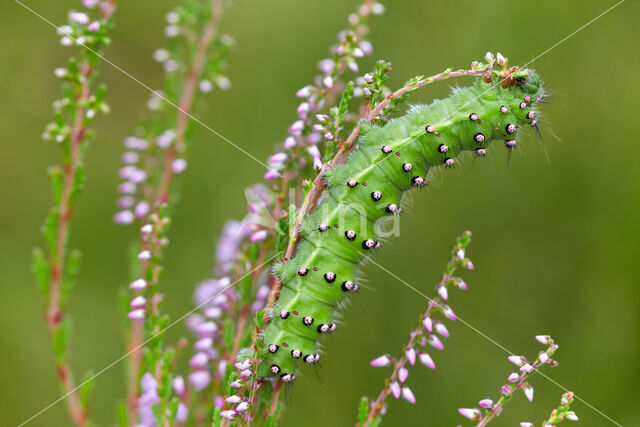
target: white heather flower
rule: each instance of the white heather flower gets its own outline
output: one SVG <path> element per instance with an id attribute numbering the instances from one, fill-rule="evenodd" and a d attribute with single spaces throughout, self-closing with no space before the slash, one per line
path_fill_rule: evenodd
<path id="1" fill-rule="evenodd" d="M 465 258 L 465 253 L 464 249 L 460 249 L 456 252 L 456 256 L 461 260 Z"/>
<path id="2" fill-rule="evenodd" d="M 333 70 L 335 66 L 335 64 L 334 60 L 330 59 L 323 59 L 319 61 L 317 65 L 319 70 L 323 72 L 323 74 L 327 75 L 331 73 Z"/>
<path id="3" fill-rule="evenodd" d="M 156 96 L 152 96 L 148 101 L 147 104 L 147 108 L 152 111 L 156 111 L 160 109 L 161 105 L 160 98 Z"/>
<path id="4" fill-rule="evenodd" d="M 170 57 L 170 56 L 169 52 L 165 49 L 156 49 L 153 53 L 153 59 L 158 62 L 163 62 L 167 61 Z"/>
<path id="5" fill-rule="evenodd" d="M 471 420 L 478 420 L 481 418 L 481 414 L 480 410 L 473 408 L 475 409 L 467 408 L 459 408 L 458 411 L 461 415 Z"/>
<path id="6" fill-rule="evenodd" d="M 296 96 L 302 98 L 308 98 L 311 94 L 311 86 L 306 86 L 300 89 L 296 92 Z"/>
<path id="7" fill-rule="evenodd" d="M 179 66 L 178 62 L 174 60 L 170 59 L 165 62 L 164 63 L 163 67 L 166 72 L 174 72 L 178 70 Z"/>
<path id="8" fill-rule="evenodd" d="M 356 47 L 353 51 L 353 56 L 357 58 L 360 58 L 364 56 L 364 52 L 360 48 Z"/>
<path id="9" fill-rule="evenodd" d="M 485 60 L 490 63 L 491 61 L 492 63 L 495 59 L 495 58 L 492 52 L 487 52 L 485 55 Z"/>
<path id="10" fill-rule="evenodd" d="M 151 258 L 151 254 L 149 250 L 142 250 L 138 255 L 138 259 L 143 260 L 148 260 Z"/>
<path id="11" fill-rule="evenodd" d="M 55 76 L 59 78 L 61 78 L 65 77 L 67 73 L 67 69 L 65 68 L 63 68 L 59 67 L 61 68 L 56 68 L 54 71 Z"/>
<path id="12" fill-rule="evenodd" d="M 412 347 L 407 350 L 406 349 L 405 355 L 407 359 L 408 362 L 412 365 L 414 365 L 416 360 L 416 353 L 413 347 Z"/>
<path id="13" fill-rule="evenodd" d="M 130 306 L 133 308 L 141 308 L 145 306 L 147 300 L 141 295 L 140 295 L 136 297 L 131 301 Z"/>
<path id="14" fill-rule="evenodd" d="M 179 174 L 183 172 L 186 169 L 187 165 L 187 161 L 184 159 L 178 158 L 180 159 L 175 159 L 172 164 L 172 170 L 174 174 Z"/>
<path id="15" fill-rule="evenodd" d="M 175 37 L 180 33 L 180 29 L 178 26 L 172 25 L 168 25 L 170 26 L 165 27 L 164 33 L 166 37 L 171 38 Z"/>
<path id="16" fill-rule="evenodd" d="M 330 76 L 326 76 L 323 80 L 323 85 L 328 88 L 332 88 L 334 84 L 333 78 Z"/>
<path id="17" fill-rule="evenodd" d="M 390 358 L 386 355 L 384 355 L 375 359 L 370 362 L 370 366 L 375 367 L 383 367 L 390 366 L 391 362 Z"/>
<path id="18" fill-rule="evenodd" d="M 74 29 L 70 26 L 68 25 L 64 25 L 59 27 L 56 29 L 58 35 L 67 35 L 72 34 L 73 30 Z"/>
<path id="19" fill-rule="evenodd" d="M 478 402 L 479 406 L 483 407 L 484 408 L 490 408 L 493 406 L 493 402 L 491 399 L 487 398 L 482 400 L 481 400 Z"/>
<path id="20" fill-rule="evenodd" d="M 432 332 L 433 328 L 433 322 L 431 318 L 427 316 L 427 317 L 424 318 L 422 322 L 423 325 L 427 331 Z"/>
<path id="21" fill-rule="evenodd" d="M 151 233 L 153 229 L 153 227 L 151 224 L 147 224 L 141 227 L 141 232 L 145 234 Z"/>
<path id="22" fill-rule="evenodd" d="M 170 24 L 175 24 L 179 22 L 179 14 L 174 11 L 171 11 L 166 14 L 166 22 Z"/>
<path id="23" fill-rule="evenodd" d="M 523 391 L 527 399 L 531 402 L 533 401 L 534 393 L 534 389 L 528 384 L 524 386 Z"/>
<path id="24" fill-rule="evenodd" d="M 159 147 L 164 148 L 168 147 L 174 140 L 175 138 L 175 133 L 176 132 L 171 129 L 165 131 L 156 138 L 156 143 Z"/>
<path id="25" fill-rule="evenodd" d="M 435 369 L 435 364 L 433 360 L 428 353 L 420 353 L 419 358 L 421 362 L 422 363 L 426 366 L 431 369 Z"/>
<path id="26" fill-rule="evenodd" d="M 224 34 L 220 36 L 220 41 L 223 45 L 228 46 L 232 45 L 234 41 L 233 37 L 231 35 L 227 34 Z"/>
<path id="27" fill-rule="evenodd" d="M 438 289 L 438 293 L 442 298 L 444 301 L 448 300 L 448 292 L 446 286 L 440 286 Z"/>
<path id="28" fill-rule="evenodd" d="M 399 397 L 401 393 L 401 389 L 400 385 L 396 382 L 393 382 L 389 384 L 389 388 L 392 394 L 396 399 L 399 398 Z"/>
<path id="29" fill-rule="evenodd" d="M 229 90 L 231 87 L 231 80 L 228 78 L 224 76 L 217 76 L 215 80 L 217 80 L 215 82 L 218 87 L 223 90 Z"/>
<path id="30" fill-rule="evenodd" d="M 542 344 L 547 345 L 545 344 L 550 344 L 551 340 L 551 337 L 548 335 L 538 335 L 534 338 L 536 338 L 536 340 Z"/>
<path id="31" fill-rule="evenodd" d="M 235 417 L 233 416 L 237 413 L 233 410 L 226 410 L 220 412 L 220 416 L 221 416 L 224 418 L 232 420 Z"/>
<path id="32" fill-rule="evenodd" d="M 566 411 L 566 418 L 569 420 L 574 421 L 578 421 L 578 418 L 576 414 L 572 411 L 568 411 L 567 413 Z"/>
<path id="33" fill-rule="evenodd" d="M 449 331 L 443 323 L 438 322 L 435 327 L 436 331 L 442 336 L 446 338 L 448 338 L 450 335 Z"/>
<path id="34" fill-rule="evenodd" d="M 70 12 L 69 14 L 69 18 L 73 21 L 84 25 L 89 23 L 89 19 L 88 15 L 82 12 Z"/>
<path id="35" fill-rule="evenodd" d="M 363 40 L 360 44 L 360 47 L 362 51 L 363 51 L 365 55 L 369 55 L 373 52 L 373 48 L 372 44 L 368 41 L 367 40 Z"/>
<path id="36" fill-rule="evenodd" d="M 512 363 L 517 366 L 521 366 L 525 363 L 522 357 L 521 356 L 511 355 L 509 357 L 508 355 L 508 360 Z"/>
<path id="37" fill-rule="evenodd" d="M 408 376 L 409 372 L 406 368 L 402 367 L 401 367 L 398 372 L 398 378 L 400 382 L 400 383 L 404 383 L 406 380 Z"/>
<path id="38" fill-rule="evenodd" d="M 433 334 L 432 333 L 429 337 L 429 344 L 433 347 L 439 350 L 443 350 L 444 348 L 444 346 L 440 339 L 435 335 Z"/>
<path id="39" fill-rule="evenodd" d="M 242 402 L 238 405 L 235 407 L 236 412 L 242 412 L 247 410 L 249 406 L 248 402 L 244 401 L 246 402 Z"/>
<path id="40" fill-rule="evenodd" d="M 413 404 L 417 403 L 414 395 L 410 389 L 409 387 L 403 387 L 402 390 L 402 395 L 405 400 Z"/>
<path id="41" fill-rule="evenodd" d="M 70 37 L 66 36 L 60 40 L 60 44 L 63 46 L 70 46 L 73 44 L 73 40 Z"/>
<path id="42" fill-rule="evenodd" d="M 520 371 L 526 373 L 530 373 L 534 371 L 535 370 L 533 366 L 527 363 L 520 368 Z"/>
<path id="43" fill-rule="evenodd" d="M 374 3 L 371 9 L 374 15 L 380 15 L 384 14 L 385 10 L 385 6 L 383 4 L 379 3 Z"/>
<path id="44" fill-rule="evenodd" d="M 294 137 L 292 136 L 288 136 L 290 137 L 287 137 L 284 143 L 284 147 L 285 149 L 289 149 L 293 148 L 296 144 L 296 141 Z"/>
<path id="45" fill-rule="evenodd" d="M 353 13 L 348 16 L 348 21 L 350 25 L 354 26 L 358 24 L 359 20 L 359 18 L 357 14 Z"/>
<path id="46" fill-rule="evenodd" d="M 143 290 L 147 287 L 147 283 L 144 279 L 140 278 L 130 283 L 129 287 L 134 290 L 139 290 L 137 291 Z"/>
<path id="47" fill-rule="evenodd" d="M 506 66 L 507 62 L 506 58 L 499 52 L 497 52 L 496 57 L 496 62 L 501 66 Z"/>
<path id="48" fill-rule="evenodd" d="M 140 319 L 144 319 L 145 311 L 144 309 L 137 309 L 130 311 L 127 316 L 130 319 L 136 319 L 136 320 Z"/>
<path id="49" fill-rule="evenodd" d="M 529 422 L 520 422 L 520 427 L 535 427 L 533 423 Z"/>
<path id="50" fill-rule="evenodd" d="M 547 363 L 550 359 L 549 357 L 546 352 L 545 354 L 544 352 L 539 355 L 539 359 L 541 363 Z"/>
<path id="51" fill-rule="evenodd" d="M 226 398 L 225 400 L 227 403 L 231 403 L 234 404 L 239 402 L 243 400 L 237 395 L 233 395 L 231 396 Z"/>
<path id="52" fill-rule="evenodd" d="M 214 87 L 212 82 L 208 80 L 205 79 L 200 81 L 199 86 L 200 90 L 204 93 L 208 93 L 212 91 Z"/>

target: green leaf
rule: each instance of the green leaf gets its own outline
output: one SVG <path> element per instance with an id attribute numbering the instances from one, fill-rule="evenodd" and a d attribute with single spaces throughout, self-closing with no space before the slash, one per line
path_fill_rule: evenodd
<path id="1" fill-rule="evenodd" d="M 220 414 L 221 410 L 221 409 L 216 407 L 213 412 L 212 417 L 212 427 L 218 427 L 220 426 L 222 422 L 222 418 Z"/>
<path id="2" fill-rule="evenodd" d="M 369 410 L 369 401 L 368 397 L 364 396 L 363 396 L 360 401 L 358 415 L 358 423 L 362 426 L 366 420 L 368 416 Z"/>
<path id="3" fill-rule="evenodd" d="M 255 313 L 254 322 L 254 323 L 258 329 L 261 329 L 264 321 L 264 310 L 262 310 Z"/>
<path id="4" fill-rule="evenodd" d="M 58 364 L 61 364 L 64 359 L 69 343 L 71 335 L 72 323 L 70 315 L 65 315 L 61 323 L 60 322 L 57 326 L 54 333 L 54 350 Z"/>
<path id="5" fill-rule="evenodd" d="M 41 248 L 34 248 L 32 258 L 32 271 L 35 276 L 45 305 L 48 305 L 50 289 L 50 267 L 46 260 L 44 253 Z"/>
<path id="6" fill-rule="evenodd" d="M 128 408 L 125 402 L 121 401 L 117 403 L 117 413 L 116 411 L 118 425 L 121 427 L 127 427 L 129 426 L 128 419 Z"/>
<path id="7" fill-rule="evenodd" d="M 66 301 L 77 280 L 78 273 L 80 268 L 81 258 L 81 254 L 79 250 L 72 250 L 65 261 L 65 265 L 63 274 L 61 290 L 61 301 Z"/>
<path id="8" fill-rule="evenodd" d="M 52 188 L 52 192 L 55 203 L 60 203 L 62 195 L 63 187 L 64 183 L 63 172 L 61 168 L 57 166 L 52 166 L 48 168 L 48 173 L 50 177 L 51 181 Z"/>
<path id="9" fill-rule="evenodd" d="M 43 225 L 41 230 L 49 246 L 49 251 L 52 259 L 57 260 L 57 236 L 59 220 L 60 216 L 57 207 L 52 208 Z"/>
<path id="10" fill-rule="evenodd" d="M 82 384 L 79 390 L 80 399 L 83 407 L 87 406 L 90 395 L 93 390 L 95 384 L 95 380 L 93 377 L 95 373 L 92 369 L 85 372 L 85 373 L 80 384 Z"/>
<path id="11" fill-rule="evenodd" d="M 241 298 L 242 305 L 246 304 L 251 301 L 252 297 L 252 290 L 253 280 L 250 274 L 246 274 L 241 280 L 239 287 L 239 291 Z"/>
<path id="12" fill-rule="evenodd" d="M 82 191 L 84 186 L 85 178 L 84 172 L 84 168 L 82 164 L 78 164 L 76 168 L 72 190 L 69 196 L 69 201 L 68 203 L 71 208 L 75 205 L 75 201 L 77 197 Z"/>

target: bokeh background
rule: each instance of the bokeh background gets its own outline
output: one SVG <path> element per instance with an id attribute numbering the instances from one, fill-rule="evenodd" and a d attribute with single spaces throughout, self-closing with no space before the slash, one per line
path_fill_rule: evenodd
<path id="1" fill-rule="evenodd" d="M 638 54 L 640 3 L 628 1 L 535 61 L 553 95 L 544 112 L 542 146 L 533 133 L 522 140 L 507 168 L 505 150 L 495 146 L 487 161 L 467 162 L 460 168 L 437 175 L 437 183 L 414 199 L 414 206 L 403 219 L 401 236 L 387 244 L 376 260 L 416 288 L 429 291 L 437 280 L 457 234 L 468 228 L 474 232 L 470 253 L 477 270 L 464 274 L 471 290 L 452 293 L 452 306 L 460 317 L 516 354 L 534 355 L 540 348 L 533 336 L 549 333 L 559 342 L 558 367 L 545 373 L 623 425 L 640 425 L 640 311 L 640 207 Z M 0 184 L 0 415 L 2 425 L 16 425 L 59 397 L 38 291 L 30 272 L 30 250 L 43 242 L 38 230 L 51 203 L 45 168 L 60 161 L 59 147 L 39 137 L 51 114 L 51 101 L 60 95 L 53 69 L 64 64 L 70 51 L 60 46 L 54 29 L 11 0 L 0 3 L 0 121 L 1 125 Z M 308 82 L 357 2 L 353 0 L 275 1 L 238 0 L 224 20 L 224 28 L 238 43 L 228 62 L 233 90 L 215 93 L 203 121 L 259 158 L 267 158 L 295 118 L 295 91 Z M 614 1 L 464 1 L 448 2 L 399 0 L 386 4 L 388 13 L 373 20 L 370 37 L 375 51 L 365 71 L 376 57 L 393 61 L 392 88 L 416 74 L 434 74 L 447 67 L 466 66 L 489 50 L 503 52 L 514 64 L 525 63 L 613 5 Z M 127 282 L 126 246 L 135 231 L 112 224 L 123 138 L 131 134 L 148 97 L 147 91 L 105 63 L 101 77 L 108 85 L 112 114 L 97 121 L 97 139 L 90 148 L 87 161 L 88 182 L 76 214 L 70 245 L 83 250 L 83 267 L 70 305 L 75 322 L 71 362 L 77 377 L 88 368 L 100 369 L 124 354 L 116 292 Z M 328 352 L 318 378 L 310 371 L 295 385 L 282 425 L 353 425 L 361 395 L 378 395 L 385 372 L 367 365 L 378 354 L 398 351 L 427 301 L 373 265 L 368 272 L 372 291 L 361 292 L 350 307 L 342 332 L 327 342 Z M 226 219 L 245 216 L 244 188 L 262 179 L 263 168 L 203 128 L 198 128 L 173 227 L 162 287 L 167 296 L 165 309 L 175 318 L 191 308 L 193 285 L 211 275 L 214 241 Z M 504 351 L 459 322 L 451 325 L 445 351 L 433 354 L 438 370 L 415 367 L 408 381 L 419 402 L 390 401 L 385 425 L 453 425 L 464 422 L 455 408 L 473 406 L 481 397 L 496 396 L 511 368 Z M 128 0 L 120 3 L 112 43 L 105 56 L 152 87 L 161 85 L 161 69 L 150 59 L 153 50 L 163 45 L 163 18 L 175 0 Z M 495 425 L 512 425 L 524 420 L 540 423 L 558 403 L 562 390 L 542 377 L 534 378 L 535 400 L 529 404 L 522 395 L 511 401 Z M 115 422 L 115 405 L 124 391 L 123 366 L 119 364 L 98 377 L 90 409 L 100 426 Z M 28 5 L 54 23 L 64 23 L 66 12 L 80 0 L 26 0 Z M 63 405 L 54 406 L 30 425 L 69 425 Z M 605 418 L 580 402 L 574 406 L 584 426 L 611 425 Z M 411 100 L 425 102 L 448 92 L 447 82 L 423 90 Z M 169 332 L 174 339 L 188 333 L 182 324 Z"/>

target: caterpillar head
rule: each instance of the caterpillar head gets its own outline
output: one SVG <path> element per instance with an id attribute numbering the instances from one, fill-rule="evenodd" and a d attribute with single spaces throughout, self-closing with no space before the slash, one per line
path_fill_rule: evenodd
<path id="1" fill-rule="evenodd" d="M 524 69 L 520 70 L 517 70 L 509 76 L 515 81 L 515 85 L 519 87 L 526 95 L 530 96 L 531 100 L 536 100 L 543 96 L 542 80 L 539 74 L 530 69 Z"/>

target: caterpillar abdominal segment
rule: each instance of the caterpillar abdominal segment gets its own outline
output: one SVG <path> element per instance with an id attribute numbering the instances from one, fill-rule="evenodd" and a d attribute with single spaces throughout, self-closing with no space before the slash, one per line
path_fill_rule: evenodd
<path id="1" fill-rule="evenodd" d="M 404 192 L 427 185 L 425 177 L 430 169 L 439 167 L 450 168 L 456 165 L 456 156 L 467 151 L 484 158 L 491 142 L 498 140 L 509 150 L 514 148 L 521 129 L 537 125 L 536 103 L 544 98 L 540 77 L 531 70 L 516 70 L 507 85 L 487 83 L 480 77 L 471 86 L 456 90 L 448 97 L 425 105 L 412 107 L 407 113 L 381 127 L 371 123 L 360 123 L 361 131 L 357 146 L 344 164 L 326 172 L 327 188 L 320 203 L 312 213 L 304 217 L 300 227 L 301 239 L 294 256 L 287 262 L 277 265 L 275 271 L 282 284 L 279 296 L 273 307 L 273 316 L 264 331 L 264 349 L 258 371 L 259 376 L 277 376 L 288 383 L 294 380 L 296 369 L 305 364 L 316 364 L 319 360 L 319 338 L 336 330 L 336 312 L 346 297 L 358 292 L 359 266 L 372 251 L 380 247 L 375 225 L 381 218 L 400 213 L 400 203 Z"/>

